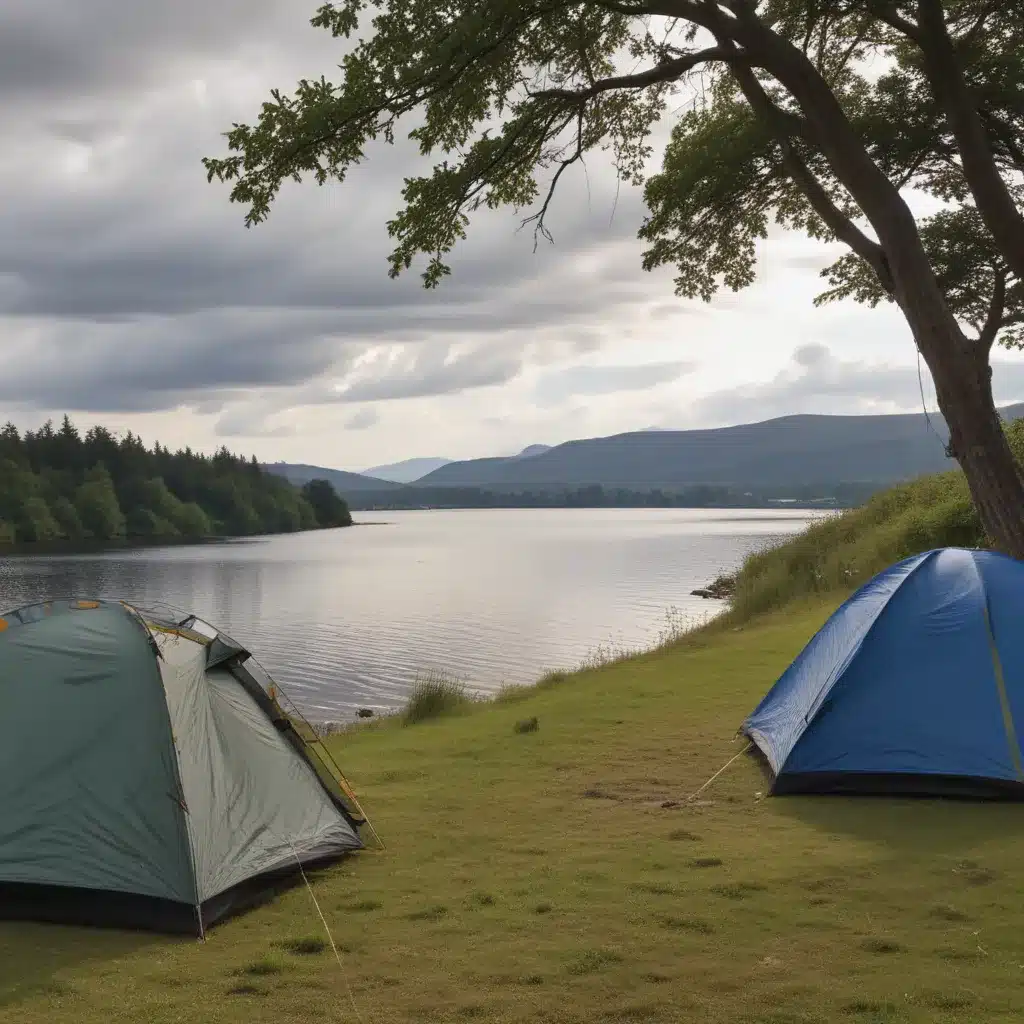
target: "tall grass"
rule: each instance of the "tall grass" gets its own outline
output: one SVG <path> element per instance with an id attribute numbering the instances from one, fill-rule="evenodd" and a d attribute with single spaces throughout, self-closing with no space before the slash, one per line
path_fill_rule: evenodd
<path id="1" fill-rule="evenodd" d="M 852 590 L 894 562 L 936 547 L 985 547 L 989 544 L 972 503 L 964 476 L 958 471 L 924 477 L 877 494 L 862 507 L 822 521 L 788 542 L 749 556 L 738 575 L 728 618 L 738 622 L 808 596 Z M 1016 420 L 1007 427 L 1007 437 L 1018 461 L 1024 464 L 1024 420 Z"/>
<path id="2" fill-rule="evenodd" d="M 472 704 L 474 699 L 467 689 L 465 683 L 458 679 L 440 672 L 431 672 L 415 682 L 402 714 L 402 724 L 410 725 L 447 715 L 465 709 Z"/>

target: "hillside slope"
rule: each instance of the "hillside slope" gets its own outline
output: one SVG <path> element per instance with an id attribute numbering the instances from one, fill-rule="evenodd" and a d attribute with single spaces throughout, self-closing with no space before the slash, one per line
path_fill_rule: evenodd
<path id="1" fill-rule="evenodd" d="M 397 462 L 370 467 L 362 471 L 357 475 L 403 484 L 412 483 L 425 475 L 450 463 L 451 459 L 443 457 L 414 457 Z"/>
<path id="2" fill-rule="evenodd" d="M 792 416 L 751 424 L 716 429 L 683 431 L 644 431 L 564 443 L 528 459 L 489 458 L 449 463 L 417 481 L 417 487 L 461 486 L 503 490 L 596 484 L 634 489 L 671 488 L 699 485 L 749 486 L 783 486 L 834 480 L 883 485 L 950 468 L 943 447 L 947 434 L 943 420 L 933 413 L 930 426 L 923 414 L 882 416 Z M 1007 420 L 1024 415 L 1024 404 L 1004 409 Z"/>
<path id="3" fill-rule="evenodd" d="M 825 519 L 780 546 L 750 555 L 737 576 L 730 615 L 734 622 L 744 622 L 761 613 L 782 608 L 794 601 L 846 593 L 892 564 L 923 551 L 943 547 L 985 547 L 989 544 L 972 502 L 964 475 L 958 470 L 922 477 L 875 494 L 864 506 Z M 1024 467 L 1024 418 L 1008 424 L 1007 437 L 1016 458 Z"/>
<path id="4" fill-rule="evenodd" d="M 286 478 L 295 485 L 302 485 L 313 479 L 324 479 L 331 483 L 335 490 L 342 495 L 355 491 L 368 491 L 379 492 L 402 487 L 402 484 L 357 473 L 305 464 L 281 463 L 264 464 L 263 468 L 267 471 Z"/>

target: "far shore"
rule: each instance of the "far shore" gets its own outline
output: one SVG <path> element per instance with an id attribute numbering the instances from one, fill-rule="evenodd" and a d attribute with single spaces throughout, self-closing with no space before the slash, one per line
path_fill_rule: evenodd
<path id="1" fill-rule="evenodd" d="M 124 538 L 104 541 L 76 540 L 62 540 L 0 545 L 0 558 L 64 555 L 86 555 L 120 551 L 149 550 L 174 547 L 193 547 L 232 543 L 241 543 L 270 538 L 322 532 L 334 529 L 345 529 L 359 525 L 378 525 L 374 523 L 358 523 L 354 521 L 347 527 L 324 527 L 309 530 L 242 535 L 230 535 L 207 537 Z"/>

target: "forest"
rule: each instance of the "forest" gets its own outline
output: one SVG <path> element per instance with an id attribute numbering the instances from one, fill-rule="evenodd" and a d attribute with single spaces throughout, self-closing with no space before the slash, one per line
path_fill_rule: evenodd
<path id="1" fill-rule="evenodd" d="M 57 429 L 50 420 L 36 430 L 22 433 L 10 422 L 0 432 L 0 546 L 57 543 L 199 540 L 348 526 L 353 522 L 347 505 L 327 481 L 313 480 L 299 488 L 261 468 L 254 456 L 248 460 L 223 448 L 209 456 L 186 449 L 174 451 L 157 443 L 150 449 L 131 431 L 120 436 L 99 425 L 81 434 L 67 415 Z"/>
<path id="2" fill-rule="evenodd" d="M 428 487 L 413 485 L 385 491 L 353 490 L 346 496 L 350 506 L 358 510 L 389 510 L 431 508 L 768 508 L 781 506 L 846 508 L 860 505 L 879 489 L 876 483 L 825 482 L 783 487 L 732 487 L 713 485 L 697 485 L 679 488 L 640 490 L 592 485 L 574 488 L 565 486 L 531 490 L 489 490 L 484 488 L 445 486 Z"/>

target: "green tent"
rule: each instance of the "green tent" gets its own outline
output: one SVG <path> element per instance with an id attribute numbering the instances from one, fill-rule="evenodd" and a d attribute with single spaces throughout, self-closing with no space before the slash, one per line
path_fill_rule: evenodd
<path id="1" fill-rule="evenodd" d="M 55 601 L 23 608 L 0 616 L 0 916 L 144 928 L 202 935 L 210 924 L 266 895 L 285 875 L 363 847 L 358 830 L 366 821 L 343 776 L 299 715 L 285 711 L 273 682 L 244 648 L 196 617 L 140 610 L 118 601 Z"/>

